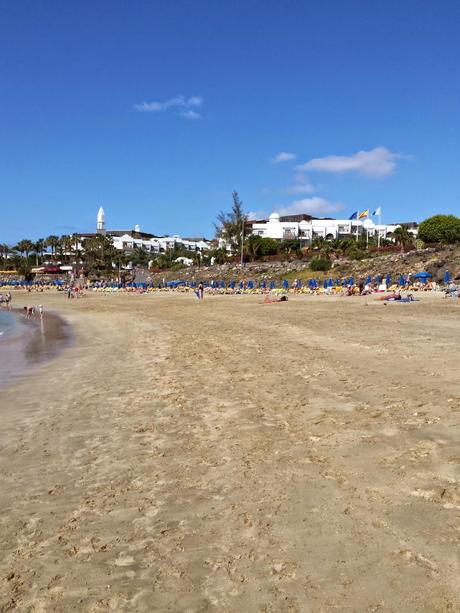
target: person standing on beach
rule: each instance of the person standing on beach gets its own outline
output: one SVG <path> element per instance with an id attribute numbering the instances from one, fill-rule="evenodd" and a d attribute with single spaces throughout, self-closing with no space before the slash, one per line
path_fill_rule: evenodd
<path id="1" fill-rule="evenodd" d="M 203 300 L 204 298 L 204 286 L 202 282 L 200 282 L 198 286 L 198 296 L 199 300 Z"/>
<path id="2" fill-rule="evenodd" d="M 43 305 L 40 304 L 39 307 L 39 313 L 40 319 L 43 319 L 44 309 L 43 310 Z"/>
<path id="3" fill-rule="evenodd" d="M 12 296 L 10 292 L 7 292 L 5 299 L 6 303 L 6 307 L 8 311 L 11 310 L 11 306 Z"/>

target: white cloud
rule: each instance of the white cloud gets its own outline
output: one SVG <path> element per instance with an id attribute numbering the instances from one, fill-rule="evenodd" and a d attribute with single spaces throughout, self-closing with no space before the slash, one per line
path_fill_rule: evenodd
<path id="1" fill-rule="evenodd" d="M 189 109 L 180 113 L 181 116 L 187 119 L 194 120 L 199 119 L 203 116 L 199 113 L 193 110 Z"/>
<path id="2" fill-rule="evenodd" d="M 268 216 L 267 215 L 265 211 L 260 210 L 258 211 L 249 211 L 247 215 L 249 220 L 260 220 L 264 219 Z"/>
<path id="3" fill-rule="evenodd" d="M 199 113 L 193 110 L 202 106 L 203 102 L 203 98 L 199 96 L 192 96 L 188 98 L 181 95 L 163 101 L 145 102 L 133 105 L 134 109 L 141 112 L 163 112 L 171 109 L 180 111 L 179 114 L 184 117 L 190 119 L 197 119 L 201 117 Z"/>
<path id="4" fill-rule="evenodd" d="M 344 156 L 332 155 L 320 158 L 314 158 L 296 168 L 301 171 L 314 170 L 334 173 L 355 172 L 365 176 L 377 178 L 385 177 L 393 174 L 396 168 L 396 160 L 401 159 L 407 159 L 410 157 L 400 154 L 391 152 L 385 147 L 377 147 L 368 151 L 360 151 L 349 156 Z"/>
<path id="5" fill-rule="evenodd" d="M 288 161 L 292 161 L 296 159 L 297 155 L 293 153 L 283 152 L 279 152 L 271 161 L 276 164 L 276 163 L 280 163 Z"/>
<path id="6" fill-rule="evenodd" d="M 295 173 L 293 184 L 284 189 L 284 193 L 295 195 L 314 193 L 318 189 L 309 182 L 308 178 L 302 173 Z"/>
<path id="7" fill-rule="evenodd" d="M 295 184 L 286 188 L 285 193 L 293 195 L 308 194 L 315 192 L 316 190 L 315 186 L 309 183 L 298 183 L 300 184 Z"/>
<path id="8" fill-rule="evenodd" d="M 278 209 L 277 212 L 281 215 L 289 215 L 305 213 L 322 216 L 340 211 L 344 208 L 343 204 L 339 202 L 334 203 L 320 197 L 313 197 L 294 201 L 288 206 Z"/>

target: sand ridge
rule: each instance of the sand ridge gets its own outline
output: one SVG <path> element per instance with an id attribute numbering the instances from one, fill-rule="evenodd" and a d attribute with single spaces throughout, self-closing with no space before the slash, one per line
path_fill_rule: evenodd
<path id="1" fill-rule="evenodd" d="M 0 392 L 0 407 L 8 443 L 0 452 L 0 610 L 38 611 L 414 611 L 454 611 L 460 608 L 458 525 L 460 509 L 460 453 L 458 425 L 460 416 L 458 304 L 432 295 L 415 304 L 384 306 L 367 298 L 293 297 L 288 303 L 266 306 L 258 296 L 207 297 L 201 305 L 192 295 L 92 295 L 74 302 L 59 294 L 40 297 L 46 308 L 55 308 L 75 326 L 76 343 L 56 361 Z"/>

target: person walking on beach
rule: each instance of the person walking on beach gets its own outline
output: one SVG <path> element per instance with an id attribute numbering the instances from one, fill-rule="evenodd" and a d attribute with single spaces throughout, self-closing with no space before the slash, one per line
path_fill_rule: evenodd
<path id="1" fill-rule="evenodd" d="M 39 313 L 40 319 L 43 319 L 44 309 L 43 310 L 43 305 L 40 304 L 39 307 Z"/>
<path id="2" fill-rule="evenodd" d="M 6 307 L 9 312 L 11 310 L 11 306 L 12 296 L 10 292 L 7 292 L 5 297 Z"/>
<path id="3" fill-rule="evenodd" d="M 204 296 L 204 286 L 202 282 L 200 282 L 198 286 L 198 296 L 199 300 L 203 300 Z"/>

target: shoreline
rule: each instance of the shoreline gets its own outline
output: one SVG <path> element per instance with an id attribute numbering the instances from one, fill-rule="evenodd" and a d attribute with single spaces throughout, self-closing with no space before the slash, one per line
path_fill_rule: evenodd
<path id="1" fill-rule="evenodd" d="M 0 342 L 0 388 L 28 375 L 36 366 L 45 364 L 58 357 L 63 350 L 74 342 L 74 334 L 70 324 L 54 311 L 45 312 L 42 319 L 39 315 L 32 319 L 27 319 L 23 314 L 22 309 L 14 308 L 9 312 L 17 321 L 10 335 Z"/>

